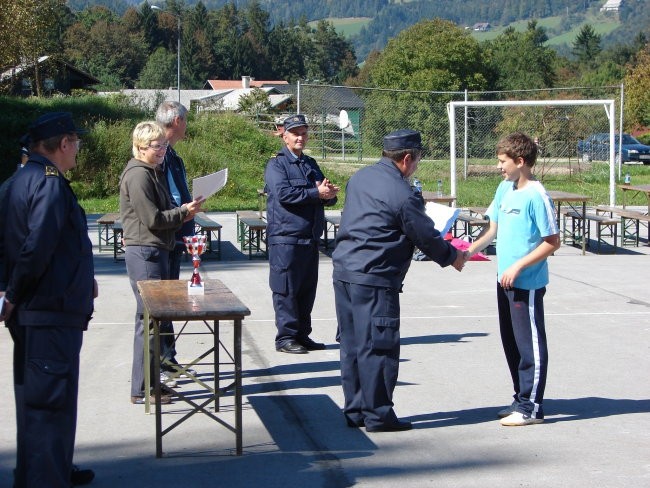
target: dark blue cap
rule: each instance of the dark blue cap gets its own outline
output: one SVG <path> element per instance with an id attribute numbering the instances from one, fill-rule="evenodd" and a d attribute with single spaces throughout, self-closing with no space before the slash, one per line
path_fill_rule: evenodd
<path id="1" fill-rule="evenodd" d="M 421 138 L 420 132 L 408 129 L 400 129 L 385 136 L 383 140 L 383 150 L 392 151 L 410 149 L 422 149 Z"/>
<path id="2" fill-rule="evenodd" d="M 19 139 L 19 143 L 21 148 L 21 154 L 29 155 L 29 150 L 28 148 L 30 143 L 30 139 L 29 134 L 25 134 Z"/>
<path id="3" fill-rule="evenodd" d="M 288 117 L 284 121 L 284 130 L 287 131 L 295 128 L 304 126 L 308 128 L 308 124 L 304 115 L 299 114 Z"/>
<path id="4" fill-rule="evenodd" d="M 33 142 L 37 142 L 43 140 L 62 134 L 69 134 L 73 133 L 82 134 L 88 131 L 76 128 L 72 119 L 71 113 L 67 112 L 51 112 L 43 115 L 34 121 L 29 128 L 29 136 Z"/>

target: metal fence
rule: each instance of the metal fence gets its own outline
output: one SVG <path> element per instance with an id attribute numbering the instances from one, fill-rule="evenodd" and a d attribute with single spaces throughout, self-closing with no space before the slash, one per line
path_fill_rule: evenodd
<path id="1" fill-rule="evenodd" d="M 259 125 L 273 130 L 273 124 L 289 114 L 298 112 L 306 115 L 310 124 L 310 152 L 324 162 L 353 163 L 373 163 L 381 154 L 382 139 L 388 132 L 407 127 L 421 131 L 425 148 L 423 159 L 438 171 L 449 171 L 450 149 L 450 130 L 447 104 L 453 101 L 556 100 L 579 99 L 613 99 L 616 103 L 617 128 L 622 131 L 622 86 L 587 87 L 499 92 L 441 92 L 396 90 L 301 83 L 282 87 L 283 92 L 292 95 L 291 102 L 274 115 L 256 115 Z M 464 178 L 494 174 L 495 159 L 494 150 L 496 140 L 508 133 L 519 129 L 539 139 L 540 147 L 539 170 L 546 174 L 562 173 L 558 168 L 565 167 L 568 175 L 577 175 L 583 167 L 594 159 L 594 155 L 579 151 L 579 142 L 594 134 L 609 131 L 609 125 L 602 107 L 547 106 L 543 107 L 493 107 L 467 108 L 457 115 L 456 155 L 464 163 L 458 165 L 458 177 Z"/>

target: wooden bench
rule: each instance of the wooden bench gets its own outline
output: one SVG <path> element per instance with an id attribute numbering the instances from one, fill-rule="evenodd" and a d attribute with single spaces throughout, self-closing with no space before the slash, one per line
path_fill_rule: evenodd
<path id="1" fill-rule="evenodd" d="M 483 208 L 479 208 L 471 207 L 464 211 L 461 212 L 454 223 L 452 230 L 453 236 L 457 238 L 469 237 L 472 241 L 476 239 L 481 232 L 489 223 L 489 219 L 483 215 L 487 209 Z"/>
<path id="2" fill-rule="evenodd" d="M 570 208 L 563 208 L 561 212 L 563 219 L 563 226 L 565 230 L 563 237 L 563 243 L 568 235 L 572 240 L 572 245 L 580 241 L 580 231 L 582 227 L 582 222 L 585 218 L 589 224 L 585 226 L 585 236 L 587 245 L 589 246 L 591 221 L 596 223 L 596 232 L 597 252 L 600 253 L 600 248 L 601 244 L 608 244 L 604 237 L 613 237 L 613 252 L 616 253 L 617 243 L 617 228 L 619 220 L 604 215 L 587 213 L 583 215 L 582 213 Z M 567 233 L 567 219 L 571 219 L 571 231 Z"/>
<path id="3" fill-rule="evenodd" d="M 640 229 L 640 223 L 644 222 L 645 227 L 648 228 L 648 242 L 650 246 L 650 216 L 638 211 L 617 207 L 602 205 L 598 205 L 596 209 L 597 214 L 604 213 L 609 214 L 610 217 L 619 216 L 621 223 L 621 246 L 624 247 L 629 243 L 639 247 Z"/>
<path id="4" fill-rule="evenodd" d="M 114 248 L 113 224 L 119 220 L 120 214 L 118 213 L 108 213 L 99 217 L 96 221 L 98 232 L 98 250 L 100 253 L 104 250 Z"/>
<path id="5" fill-rule="evenodd" d="M 334 243 L 336 239 L 337 233 L 340 226 L 341 219 L 341 215 L 325 215 L 325 226 L 323 236 L 323 244 L 325 249 L 329 249 L 330 243 L 331 242 Z M 333 237 L 330 242 L 329 236 L 329 231 L 333 231 Z"/>
<path id="6" fill-rule="evenodd" d="M 195 234 L 206 235 L 206 252 L 214 254 L 220 260 L 222 255 L 221 250 L 221 235 L 222 225 L 213 220 L 204 213 L 200 212 L 194 216 Z M 217 249 L 214 249 L 214 243 L 216 239 Z"/>
<path id="7" fill-rule="evenodd" d="M 257 211 L 247 210 L 236 210 L 236 222 L 237 240 L 243 247 L 243 239 L 246 229 L 245 225 L 241 221 L 243 218 L 252 219 L 258 218 L 264 220 Z M 242 251 L 244 248 L 242 247 Z"/>

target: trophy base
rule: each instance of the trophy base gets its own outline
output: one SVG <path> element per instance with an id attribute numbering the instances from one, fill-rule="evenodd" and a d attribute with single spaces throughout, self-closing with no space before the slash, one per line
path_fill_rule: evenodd
<path id="1" fill-rule="evenodd" d="M 187 284 L 188 291 L 188 295 L 204 295 L 204 286 L 203 284 L 197 285 L 192 285 L 191 281 L 188 281 Z"/>

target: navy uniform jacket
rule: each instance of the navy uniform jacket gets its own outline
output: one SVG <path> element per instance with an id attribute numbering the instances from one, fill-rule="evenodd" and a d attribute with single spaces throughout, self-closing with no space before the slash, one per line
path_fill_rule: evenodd
<path id="1" fill-rule="evenodd" d="M 389 158 L 382 158 L 377 164 L 361 169 L 351 177 L 346 188 L 346 198 L 333 256 L 333 278 L 344 282 L 399 289 L 409 268 L 413 252 L 416 246 L 429 257 L 443 267 L 452 264 L 456 258 L 456 250 L 440 234 L 434 227 L 434 222 L 426 215 L 422 196 L 414 193 L 408 182 Z"/>
<path id="2" fill-rule="evenodd" d="M 86 217 L 68 181 L 49 160 L 35 153 L 26 165 L 15 174 L 2 206 L 2 216 L 0 220 L 0 288 L 5 290 L 6 298 L 15 305 L 12 317 L 18 324 L 28 326 L 64 326 L 86 328 L 93 311 L 94 274 L 92 244 L 88 236 Z"/>
<path id="3" fill-rule="evenodd" d="M 168 146 L 162 164 L 162 168 L 166 178 L 172 203 L 177 207 L 181 206 L 192 201 L 193 199 L 188 188 L 187 182 L 186 169 L 183 161 L 171 146 Z M 194 218 L 188 221 L 183 223 L 182 227 L 177 231 L 175 237 L 177 244 L 184 244 L 183 237 L 194 235 Z"/>
<path id="4" fill-rule="evenodd" d="M 297 160 L 290 150 L 285 146 L 277 155 L 269 160 L 265 172 L 265 190 L 268 196 L 267 201 L 267 239 L 269 244 L 307 244 L 318 241 L 324 229 L 324 205 L 330 206 L 336 203 L 336 198 L 325 201 L 321 200 L 315 182 L 325 180 L 324 176 L 314 159 L 304 154 Z"/>

